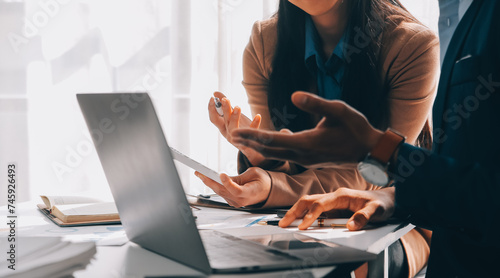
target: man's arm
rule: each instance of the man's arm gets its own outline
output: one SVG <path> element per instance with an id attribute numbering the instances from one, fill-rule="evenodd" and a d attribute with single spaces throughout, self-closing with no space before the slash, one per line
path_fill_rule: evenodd
<path id="1" fill-rule="evenodd" d="M 410 214 L 417 225 L 463 230 L 473 236 L 479 236 L 490 240 L 494 235 L 485 233 L 497 233 L 499 208 L 496 202 L 500 193 L 500 172 L 496 165 L 481 165 L 472 161 L 459 161 L 431 153 L 419 148 L 404 144 L 398 150 L 397 161 L 390 169 L 396 182 L 396 195 L 397 213 Z M 306 165 L 353 162 L 359 161 L 376 145 L 383 133 L 370 125 L 364 116 L 343 102 L 324 100 L 316 96 L 302 92 L 293 94 L 292 100 L 298 107 L 306 111 L 317 113 L 323 116 L 322 121 L 313 129 L 291 134 L 245 129 L 235 130 L 235 136 L 239 142 L 255 149 L 268 158 L 291 160 Z"/>
<path id="2" fill-rule="evenodd" d="M 297 92 L 292 95 L 292 102 L 299 108 L 307 112 L 317 114 L 323 117 L 315 128 L 294 133 L 270 131 L 251 129 L 237 129 L 232 132 L 235 144 L 252 148 L 266 157 L 279 160 L 291 161 L 299 164 L 316 168 L 348 163 L 356 163 L 363 159 L 369 151 L 373 148 L 383 135 L 382 131 L 375 129 L 362 114 L 344 102 L 335 100 L 331 101 L 323 99 L 315 95 L 303 92 Z"/>
<path id="3" fill-rule="evenodd" d="M 488 240 L 499 238 L 496 234 L 498 230 L 493 227 L 499 227 L 498 218 L 500 214 L 500 206 L 496 204 L 500 191 L 500 172 L 497 165 L 483 165 L 473 162 L 458 161 L 454 159 L 433 154 L 428 151 L 406 144 L 399 148 L 397 163 L 390 168 L 396 182 L 396 205 L 398 214 L 409 214 L 413 223 L 418 225 L 463 231 L 465 235 L 472 236 L 477 239 Z"/>

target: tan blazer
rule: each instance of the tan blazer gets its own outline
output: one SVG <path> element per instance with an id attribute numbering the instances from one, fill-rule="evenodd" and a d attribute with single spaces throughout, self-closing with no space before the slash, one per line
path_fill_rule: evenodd
<path id="1" fill-rule="evenodd" d="M 391 112 L 390 127 L 405 135 L 408 143 L 414 143 L 421 131 L 426 121 L 430 121 L 431 109 L 436 94 L 440 68 L 439 61 L 439 42 L 435 33 L 423 25 L 409 21 L 401 16 L 391 16 L 386 21 L 388 25 L 382 36 L 382 47 L 379 55 L 382 63 L 381 79 L 389 85 L 389 103 Z M 302 195 L 328 193 L 342 187 L 365 190 L 374 190 L 378 187 L 366 182 L 353 165 L 336 168 L 310 169 L 299 173 L 296 165 L 287 162 L 267 170 L 271 178 L 271 190 L 267 200 L 261 207 L 287 207 L 293 205 Z M 249 43 L 244 51 L 243 62 L 243 84 L 246 90 L 252 115 L 261 114 L 262 118 L 261 128 L 274 129 L 268 107 L 267 98 L 269 79 L 272 69 L 272 62 L 277 40 L 277 18 L 272 18 L 254 23 Z M 426 263 L 430 247 L 416 229 L 402 239 L 408 258 L 411 277 Z M 241 173 L 251 166 L 240 152 L 238 162 L 238 168 Z"/>

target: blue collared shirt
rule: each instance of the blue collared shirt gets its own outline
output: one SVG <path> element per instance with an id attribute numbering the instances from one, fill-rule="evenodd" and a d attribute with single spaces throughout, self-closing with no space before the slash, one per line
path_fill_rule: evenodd
<path id="1" fill-rule="evenodd" d="M 441 58 L 441 65 L 443 61 L 450 42 L 453 35 L 460 21 L 472 3 L 473 0 L 439 0 L 440 11 L 439 22 L 439 30 Z"/>
<path id="2" fill-rule="evenodd" d="M 341 82 L 345 71 L 346 65 L 344 57 L 344 48 L 346 39 L 346 35 L 344 34 L 334 50 L 331 56 L 325 61 L 322 49 L 322 45 L 320 37 L 311 18 L 306 16 L 305 31 L 305 64 L 310 73 L 317 78 L 317 89 L 319 95 L 327 99 L 340 99 L 342 92 Z"/>

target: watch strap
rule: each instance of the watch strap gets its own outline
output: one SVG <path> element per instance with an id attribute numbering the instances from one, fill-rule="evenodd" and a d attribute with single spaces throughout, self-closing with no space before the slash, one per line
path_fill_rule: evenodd
<path id="1" fill-rule="evenodd" d="M 377 143 L 370 153 L 370 157 L 384 164 L 388 164 L 392 156 L 396 150 L 399 146 L 401 144 L 405 141 L 405 137 L 402 135 L 388 128 L 381 138 Z"/>

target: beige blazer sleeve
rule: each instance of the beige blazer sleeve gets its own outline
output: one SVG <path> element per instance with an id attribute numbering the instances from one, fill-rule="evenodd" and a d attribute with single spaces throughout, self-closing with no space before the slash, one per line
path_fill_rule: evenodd
<path id="1" fill-rule="evenodd" d="M 276 21 L 275 17 L 268 20 L 256 22 L 253 26 L 251 36 L 243 55 L 243 81 L 242 83 L 246 90 L 249 104 L 251 109 L 252 118 L 259 113 L 262 117 L 261 128 L 275 130 L 272 124 L 271 117 L 268 107 L 267 95 L 269 80 L 271 72 L 272 61 L 274 54 L 277 38 Z"/>

